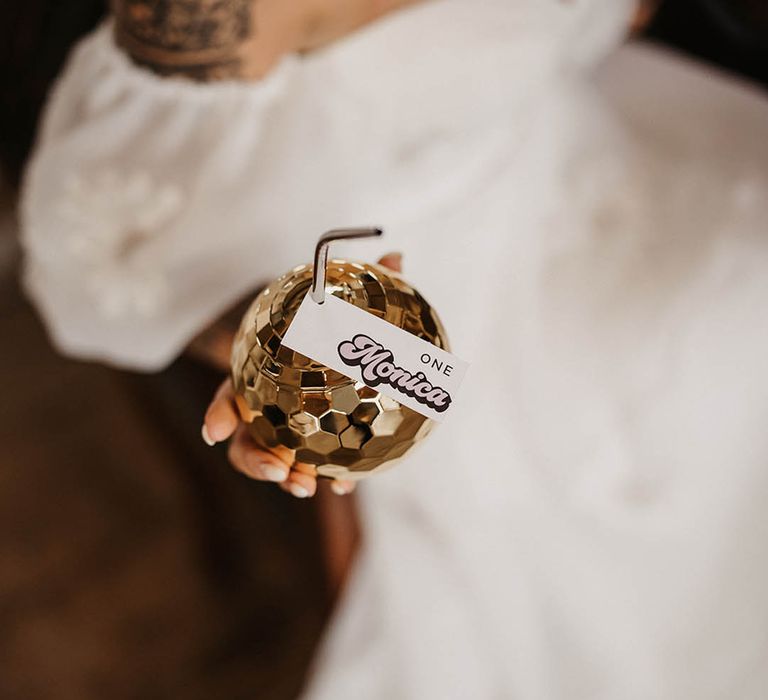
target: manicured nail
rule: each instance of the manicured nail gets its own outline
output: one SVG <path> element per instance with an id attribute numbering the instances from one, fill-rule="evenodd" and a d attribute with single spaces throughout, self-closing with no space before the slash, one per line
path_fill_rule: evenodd
<path id="1" fill-rule="evenodd" d="M 289 488 L 292 495 L 298 498 L 305 498 L 309 496 L 309 491 L 301 485 L 294 483 L 292 483 Z"/>
<path id="2" fill-rule="evenodd" d="M 203 424 L 201 431 L 202 438 L 208 446 L 214 446 L 216 443 L 216 441 L 210 437 L 206 424 Z"/>
<path id="3" fill-rule="evenodd" d="M 267 479 L 272 482 L 282 482 L 286 480 L 287 475 L 286 471 L 279 468 L 279 467 L 268 465 L 264 467 L 264 473 Z"/>
<path id="4" fill-rule="evenodd" d="M 347 495 L 347 490 L 345 486 L 335 481 L 331 482 L 331 489 L 335 494 L 340 495 Z"/>

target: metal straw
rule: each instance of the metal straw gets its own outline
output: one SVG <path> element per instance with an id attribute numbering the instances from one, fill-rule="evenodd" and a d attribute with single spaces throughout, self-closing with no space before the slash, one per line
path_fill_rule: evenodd
<path id="1" fill-rule="evenodd" d="M 354 228 L 334 229 L 327 232 L 320 237 L 315 250 L 313 276 L 311 294 L 312 300 L 319 304 L 324 303 L 328 257 L 328 253 L 331 241 L 346 240 L 381 236 L 383 232 L 380 228 L 371 227 L 369 228 Z"/>

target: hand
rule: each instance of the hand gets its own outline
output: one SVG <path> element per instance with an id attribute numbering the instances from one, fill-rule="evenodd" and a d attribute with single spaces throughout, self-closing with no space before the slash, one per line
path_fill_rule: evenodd
<path id="1" fill-rule="evenodd" d="M 277 483 L 280 488 L 298 498 L 312 497 L 316 492 L 317 488 L 316 471 L 314 465 L 295 462 L 295 452 L 285 447 L 267 448 L 256 443 L 249 433 L 245 424 L 241 422 L 235 402 L 231 379 L 226 379 L 218 389 L 207 410 L 202 429 L 202 436 L 207 444 L 212 445 L 230 439 L 228 458 L 236 470 L 253 479 Z M 334 479 L 330 488 L 338 495 L 348 494 L 355 488 L 355 482 Z M 379 264 L 399 272 L 401 268 L 401 255 L 389 254 L 380 259 Z"/>

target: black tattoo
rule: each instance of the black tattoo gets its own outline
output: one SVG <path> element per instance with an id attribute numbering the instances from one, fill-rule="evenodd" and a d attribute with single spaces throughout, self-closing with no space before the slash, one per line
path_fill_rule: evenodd
<path id="1" fill-rule="evenodd" d="M 164 75 L 181 75 L 198 80 L 206 80 L 237 77 L 241 71 L 242 59 L 237 53 L 252 34 L 252 13 L 255 0 L 113 0 L 117 40 L 137 63 Z"/>
<path id="2" fill-rule="evenodd" d="M 123 16 L 127 15 L 130 20 L 125 27 L 126 32 L 146 45 L 173 51 L 190 51 L 229 48 L 240 43 L 248 37 L 250 30 L 251 8 L 252 0 L 125 0 L 122 4 Z"/>

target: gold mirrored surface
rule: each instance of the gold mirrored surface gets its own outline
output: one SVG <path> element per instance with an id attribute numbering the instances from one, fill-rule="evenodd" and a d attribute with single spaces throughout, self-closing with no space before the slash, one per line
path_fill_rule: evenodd
<path id="1" fill-rule="evenodd" d="M 332 478 L 359 479 L 386 468 L 427 435 L 432 426 L 431 420 L 360 382 L 355 381 L 282 345 L 282 338 L 312 282 L 312 265 L 303 265 L 275 280 L 257 296 L 244 316 L 232 349 L 232 374 L 238 408 L 254 439 L 267 447 L 283 446 L 296 450 L 297 461 L 316 465 L 318 474 Z M 437 314 L 418 292 L 395 273 L 378 265 L 331 260 L 327 268 L 327 291 L 441 348 L 448 350 L 446 335 Z"/>

